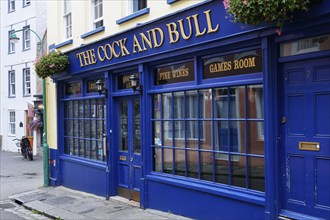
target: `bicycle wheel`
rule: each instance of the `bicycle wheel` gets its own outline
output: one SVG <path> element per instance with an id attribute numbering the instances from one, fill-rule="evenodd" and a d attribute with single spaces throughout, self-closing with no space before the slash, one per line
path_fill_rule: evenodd
<path id="1" fill-rule="evenodd" d="M 33 154 L 31 149 L 27 149 L 27 153 L 28 157 L 32 162 L 33 159 Z"/>

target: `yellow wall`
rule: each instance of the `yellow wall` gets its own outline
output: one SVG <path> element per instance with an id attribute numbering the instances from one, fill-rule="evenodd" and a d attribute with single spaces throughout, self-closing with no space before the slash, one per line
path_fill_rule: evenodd
<path id="1" fill-rule="evenodd" d="M 82 35 L 92 30 L 91 23 L 91 1 L 87 0 L 80 0 L 76 1 L 71 1 L 72 21 L 72 37 L 73 43 L 69 45 L 58 48 L 63 52 L 79 47 L 83 44 L 88 44 L 117 33 L 135 27 L 137 23 L 144 23 L 158 18 L 198 3 L 203 2 L 203 0 L 182 0 L 169 5 L 166 0 L 148 0 L 147 7 L 150 8 L 150 13 L 134 19 L 119 25 L 115 24 L 117 20 L 126 16 L 128 4 L 126 0 L 109 1 L 105 0 L 103 2 L 103 19 L 105 31 L 91 36 L 84 39 L 81 38 Z M 63 36 L 63 1 L 47 1 L 47 38 L 48 46 L 53 44 L 57 45 L 67 40 Z M 48 78 L 46 82 L 47 114 L 47 123 L 48 133 L 47 137 L 49 148 L 57 149 L 57 101 L 55 84 Z"/>

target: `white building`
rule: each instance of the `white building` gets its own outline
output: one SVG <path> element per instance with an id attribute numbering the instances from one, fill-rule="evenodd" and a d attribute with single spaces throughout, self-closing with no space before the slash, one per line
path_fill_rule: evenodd
<path id="1" fill-rule="evenodd" d="M 32 107 L 36 99 L 33 95 L 42 94 L 41 80 L 37 76 L 34 71 L 34 62 L 38 54 L 41 50 L 40 41 L 39 37 L 43 38 L 46 31 L 46 2 L 42 1 L 26 0 L 4 0 L 0 1 L 1 29 L 1 48 L 0 103 L 0 120 L 1 124 L 0 131 L 0 136 L 2 136 L 2 143 L 1 150 L 16 151 L 18 150 L 13 139 L 27 136 L 33 145 L 34 154 L 37 154 L 37 148 L 40 144 L 40 132 L 43 132 L 40 128 L 31 132 L 28 128 L 28 123 L 37 118 L 32 108 L 28 112 L 28 106 Z M 19 39 L 17 43 L 10 43 L 9 38 L 14 31 Z"/>

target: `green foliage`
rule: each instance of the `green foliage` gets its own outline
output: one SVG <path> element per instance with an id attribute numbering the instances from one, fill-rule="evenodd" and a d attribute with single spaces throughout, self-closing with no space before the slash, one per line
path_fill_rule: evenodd
<path id="1" fill-rule="evenodd" d="M 37 74 L 40 78 L 45 78 L 57 73 L 63 72 L 67 67 L 69 63 L 69 60 L 67 56 L 58 51 L 51 53 L 45 55 L 39 60 L 35 63 L 35 70 Z"/>
<path id="2" fill-rule="evenodd" d="M 310 0 L 224 0 L 223 3 L 225 8 L 227 12 L 233 19 L 234 22 L 240 22 L 245 24 L 254 25 L 258 25 L 264 22 L 275 22 L 276 26 L 280 28 L 284 26 L 284 22 L 292 20 L 294 12 L 301 10 L 308 11 Z"/>

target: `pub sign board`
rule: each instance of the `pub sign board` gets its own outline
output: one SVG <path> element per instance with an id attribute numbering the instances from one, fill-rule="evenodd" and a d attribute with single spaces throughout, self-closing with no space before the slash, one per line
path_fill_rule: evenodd
<path id="1" fill-rule="evenodd" d="M 194 61 L 188 61 L 182 63 L 164 66 L 155 68 L 154 77 L 154 85 L 161 85 L 190 81 L 194 81 Z"/>
<path id="2" fill-rule="evenodd" d="M 237 75 L 255 73 L 262 72 L 262 60 L 261 49 L 254 50 L 238 53 L 231 54 L 223 56 L 216 56 L 204 59 L 203 61 L 204 65 L 203 74 L 203 78 L 205 79 Z"/>
<path id="3" fill-rule="evenodd" d="M 254 31 L 261 27 L 249 26 L 242 26 L 229 21 L 221 0 L 215 0 L 211 1 L 206 1 L 193 7 L 187 9 L 173 15 L 163 17 L 159 19 L 149 22 L 137 27 L 108 37 L 97 42 L 80 47 L 67 53 L 70 62 L 69 71 L 71 74 L 75 74 L 103 67 L 108 67 L 119 63 L 123 64 L 133 60 L 140 59 L 163 53 L 168 53 L 183 48 L 195 47 L 214 40 L 218 40 L 238 33 Z"/>

